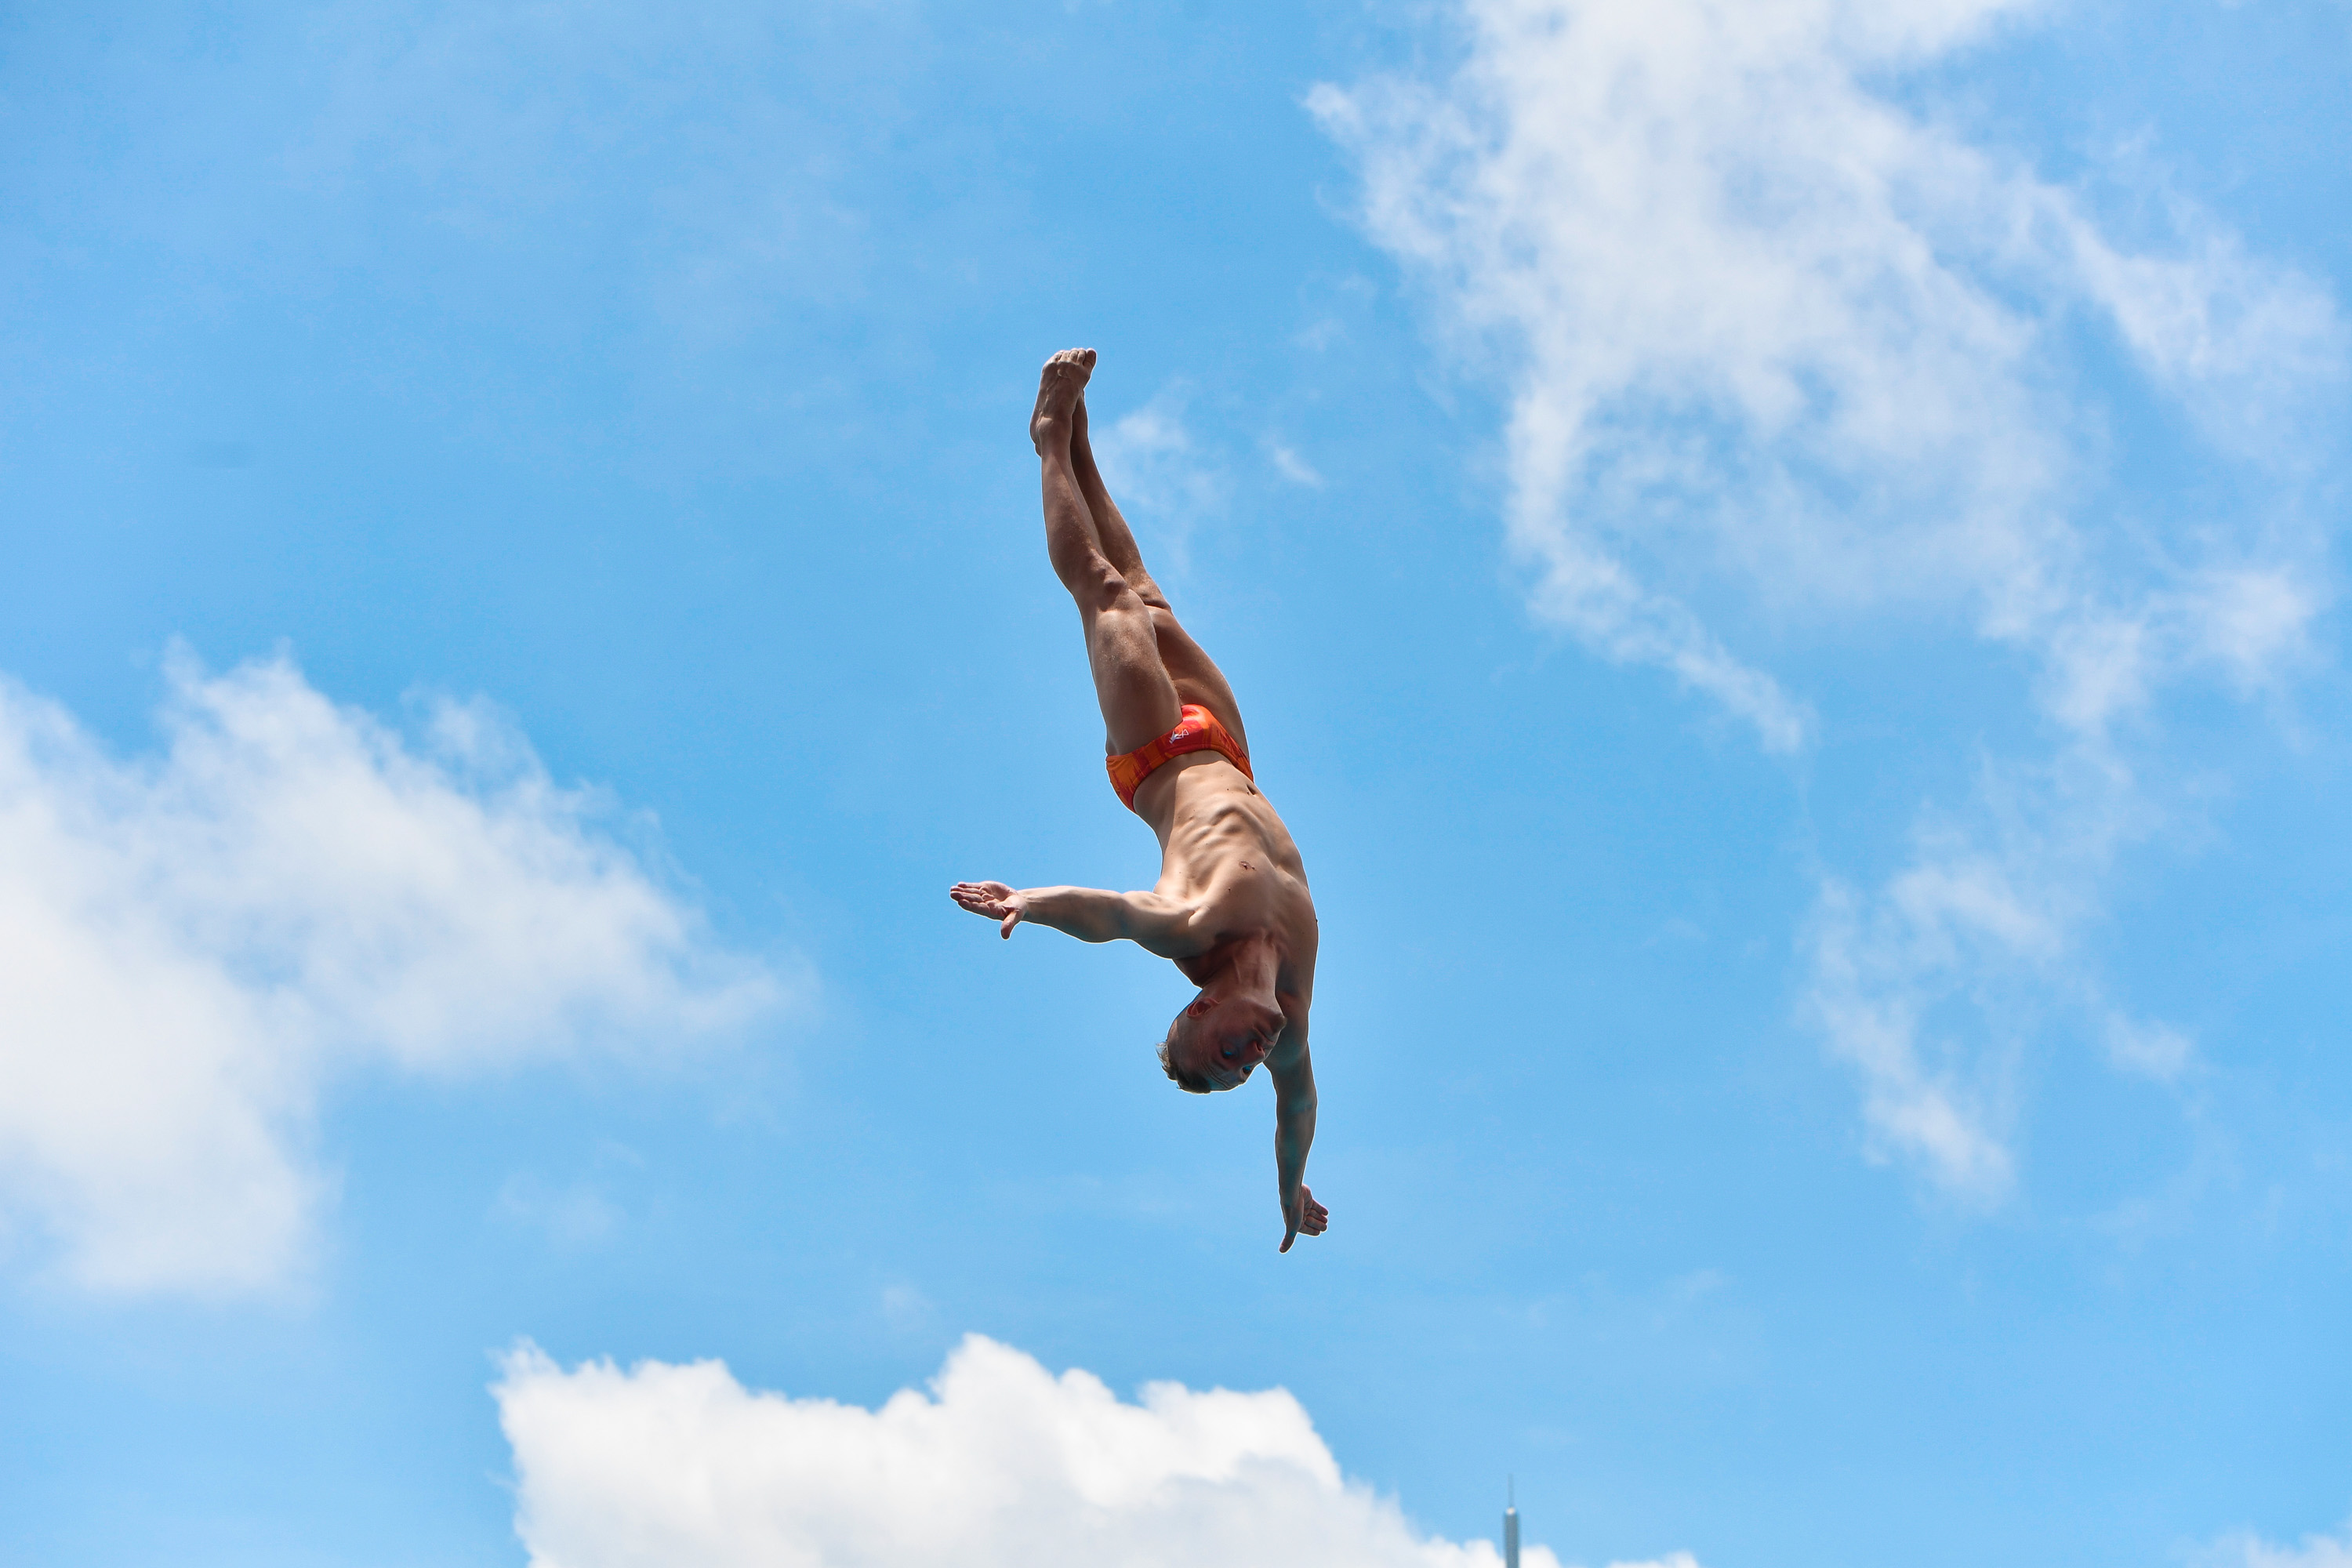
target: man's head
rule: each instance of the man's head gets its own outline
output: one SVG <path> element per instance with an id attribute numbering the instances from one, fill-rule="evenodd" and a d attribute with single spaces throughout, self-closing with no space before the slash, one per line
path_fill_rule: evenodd
<path id="1" fill-rule="evenodd" d="M 1282 1012 L 1271 1004 L 1245 995 L 1220 995 L 1214 986 L 1203 988 L 1198 997 L 1177 1015 L 1158 1051 L 1166 1074 L 1187 1092 L 1204 1093 L 1238 1087 L 1270 1053 L 1286 1023 Z"/>

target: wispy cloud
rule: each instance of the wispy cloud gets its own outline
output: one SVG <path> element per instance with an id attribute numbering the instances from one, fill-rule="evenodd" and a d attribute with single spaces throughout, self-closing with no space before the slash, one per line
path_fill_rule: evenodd
<path id="1" fill-rule="evenodd" d="M 1081 1369 L 1056 1376 L 1023 1353 L 974 1334 L 953 1352 L 928 1392 L 902 1390 L 875 1410 L 744 1389 L 721 1363 L 558 1366 L 530 1346 L 510 1354 L 496 1390 L 519 1480 L 518 1528 L 535 1568 L 599 1568 L 653 1562 L 709 1565 L 822 1563 L 838 1568 L 950 1562 L 974 1568 L 1072 1568 L 1106 1563 L 1281 1564 L 1286 1568 L 1500 1568 L 1495 1546 L 1422 1535 L 1391 1500 L 1345 1477 L 1304 1410 L 1287 1392 L 1237 1393 L 1152 1383 L 1129 1405 Z M 1522 1556 L 1528 1568 L 1559 1568 L 1552 1551 L 1533 1545 Z M 1655 1568 L 1697 1568 L 1680 1554 Z"/>
<path id="2" fill-rule="evenodd" d="M 312 1117 L 321 1085 L 337 1068 L 369 1060 L 423 1074 L 462 1074 L 590 1051 L 662 1052 L 736 1026 L 786 998 L 790 987 L 764 964 L 724 952 L 644 858 L 599 825 L 610 809 L 591 794 L 555 786 L 509 725 L 478 705 L 437 704 L 418 743 L 319 694 L 282 659 L 209 676 L 184 655 L 173 660 L 163 753 L 126 762 L 109 757 L 65 710 L 1 679 L 0 683 L 0 1201 L 11 1219 L 54 1243 L 63 1275 L 90 1289 L 233 1292 L 282 1284 L 299 1267 L 311 1221 L 331 1186 L 314 1144 Z"/>
<path id="3" fill-rule="evenodd" d="M 1810 936 L 1809 1013 L 1863 1078 L 1874 1138 L 1961 1192 L 1997 1195 L 2011 1179 L 2005 1069 L 2021 1025 L 1992 998 L 2015 984 L 2052 986 L 2087 1011 L 2118 1063 L 2159 1075 L 2186 1050 L 2160 1024 L 2117 1023 L 2074 958 L 2113 857 L 2153 829 L 2151 715 L 2164 689 L 2201 678 L 2243 692 L 2275 685 L 2297 666 L 2329 591 L 2323 535 L 2301 519 L 2294 487 L 2341 453 L 2315 437 L 2343 371 L 2345 332 L 2331 300 L 2306 279 L 2252 257 L 2218 220 L 2174 199 L 2161 244 L 2136 249 L 2108 236 L 2077 194 L 1898 103 L 1877 84 L 1976 42 L 2034 8 L 2024 0 L 1610 4 L 1605 0 L 1461 0 L 1465 62 L 1445 80 L 1387 79 L 1311 93 L 1308 106 L 1362 167 L 1364 224 L 1427 294 L 1449 353 L 1508 384 L 1507 538 L 1532 572 L 1530 606 L 1609 659 L 1657 666 L 1746 721 L 1771 751 L 1801 749 L 1817 716 L 1696 607 L 1743 604 L 1832 635 L 1840 619 L 1904 614 L 1932 628 L 1956 616 L 2037 670 L 2029 701 L 2055 745 L 2047 762 L 1988 765 L 1984 798 L 1925 819 L 1910 859 L 1872 892 L 1831 875 Z M 2105 472 L 2102 406 L 2083 385 L 2122 384 L 2169 403 L 2247 482 L 2240 516 L 2154 517 L 2085 504 Z"/>
<path id="4" fill-rule="evenodd" d="M 517 0 L 466 5 L 414 5 L 349 0 L 310 18 L 310 49 L 326 68 L 299 88 L 308 123 L 278 160 L 298 188 L 324 198 L 362 195 L 407 209 L 424 226 L 492 253 L 532 255 L 544 264 L 576 265 L 582 237 L 574 229 L 583 191 L 600 190 L 621 224 L 589 248 L 601 265 L 645 289 L 664 329 L 689 333 L 688 352 L 766 322 L 787 299 L 803 303 L 856 296 L 868 256 L 866 217 L 837 195 L 838 141 L 811 135 L 825 111 L 807 95 L 775 91 L 773 59 L 805 47 L 804 29 L 825 30 L 825 17 L 716 12 L 666 16 L 619 5 L 551 9 Z M 858 32 L 877 41 L 892 31 L 893 17 L 867 15 Z"/>
<path id="5" fill-rule="evenodd" d="M 1318 489 L 1324 488 L 1326 481 L 1324 476 L 1291 447 L 1279 442 L 1268 441 L 1265 448 L 1268 459 L 1282 477 L 1293 483 Z"/>
<path id="6" fill-rule="evenodd" d="M 554 1183 L 531 1171 L 517 1171 L 503 1184 L 490 1212 L 499 1220 L 541 1233 L 553 1246 L 565 1250 L 585 1250 L 610 1242 L 626 1220 L 626 1212 L 611 1192 L 611 1177 L 642 1169 L 643 1158 L 623 1145 L 608 1142 L 598 1150 L 590 1168 L 568 1182 Z"/>
<path id="7" fill-rule="evenodd" d="M 1227 489 L 1223 465 L 1201 446 L 1185 419 L 1188 390 L 1179 382 L 1163 387 L 1143 405 L 1089 434 L 1105 480 L 1124 514 L 1150 533 L 1143 541 L 1148 560 L 1166 560 L 1177 572 L 1189 571 L 1191 538 L 1199 523 L 1223 510 Z"/>
<path id="8" fill-rule="evenodd" d="M 2296 1545 L 2274 1544 L 2251 1533 L 2228 1538 L 2191 1556 L 2194 1568 L 2352 1568 L 2352 1524 L 2339 1534 L 2308 1534 Z"/>
<path id="9" fill-rule="evenodd" d="M 612 1237 L 623 1220 L 623 1212 L 597 1185 L 584 1180 L 556 1186 L 533 1174 L 520 1172 L 503 1184 L 492 1211 L 498 1218 L 540 1231 L 560 1248 L 581 1249 L 601 1245 Z"/>

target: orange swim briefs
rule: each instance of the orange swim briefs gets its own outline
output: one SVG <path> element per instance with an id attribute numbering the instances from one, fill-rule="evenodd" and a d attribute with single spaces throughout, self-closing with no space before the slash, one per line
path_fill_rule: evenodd
<path id="1" fill-rule="evenodd" d="M 1132 811 L 1137 790 L 1153 772 L 1175 756 L 1211 748 L 1220 752 L 1246 777 L 1254 777 L 1247 754 L 1238 741 L 1208 709 L 1195 704 L 1183 704 L 1180 722 L 1171 732 L 1132 752 L 1106 759 L 1109 778 L 1123 805 Z"/>

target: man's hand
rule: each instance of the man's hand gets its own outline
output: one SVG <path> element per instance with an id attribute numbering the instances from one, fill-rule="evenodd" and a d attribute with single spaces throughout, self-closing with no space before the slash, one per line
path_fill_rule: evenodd
<path id="1" fill-rule="evenodd" d="M 1286 1234 L 1278 1250 L 1286 1254 L 1297 1235 L 1320 1236 L 1328 1228 L 1328 1210 L 1312 1197 L 1311 1191 L 1302 1184 L 1283 1203 Z"/>
<path id="2" fill-rule="evenodd" d="M 1001 937 L 1009 940 L 1014 926 L 1021 922 L 1028 910 L 1028 895 L 999 881 L 957 883 L 950 889 L 950 897 L 962 908 L 971 912 L 1002 921 Z"/>

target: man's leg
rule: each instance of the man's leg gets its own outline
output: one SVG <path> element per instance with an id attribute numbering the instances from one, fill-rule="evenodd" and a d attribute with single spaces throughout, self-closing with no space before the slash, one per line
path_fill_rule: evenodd
<path id="1" fill-rule="evenodd" d="M 1078 606 L 1110 754 L 1133 751 L 1173 729 L 1181 720 L 1181 699 L 1160 654 L 1151 610 L 1108 557 L 1073 464 L 1071 446 L 1076 409 L 1096 358 L 1092 349 L 1057 353 L 1044 368 L 1030 431 L 1041 458 L 1042 500 L 1049 554 L 1055 573 Z"/>
<path id="2" fill-rule="evenodd" d="M 1181 702 L 1200 704 L 1213 712 L 1246 750 L 1246 735 L 1236 698 L 1219 668 L 1182 627 L 1165 597 L 1144 565 L 1134 536 L 1107 489 L 1094 458 L 1087 435 L 1087 413 L 1082 395 L 1074 409 L 1071 453 L 1074 472 L 1095 527 L 1101 552 L 1149 608 L 1160 661 L 1171 678 Z"/>

